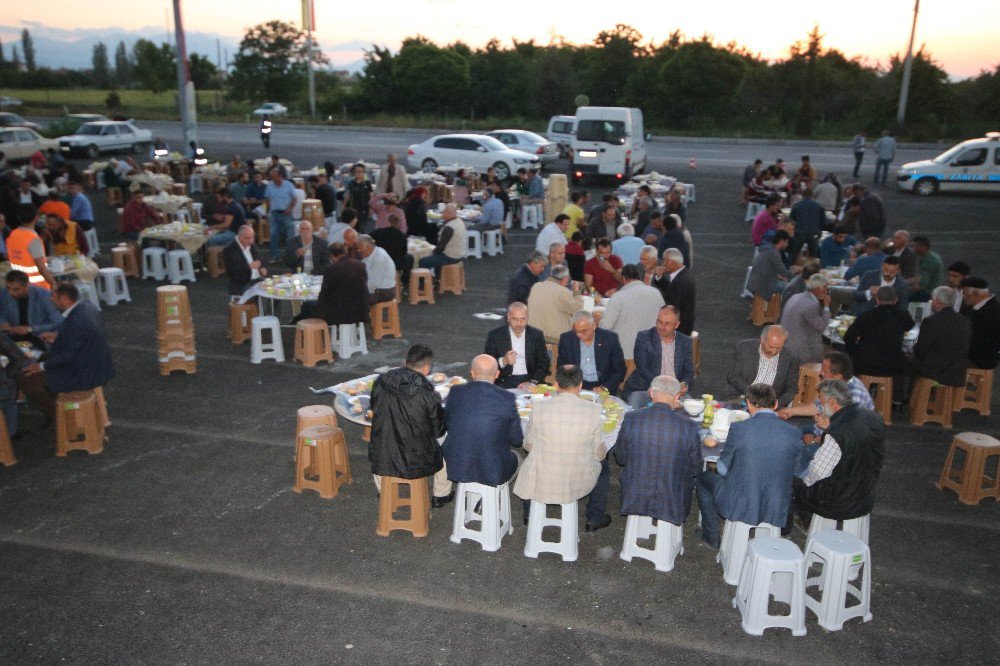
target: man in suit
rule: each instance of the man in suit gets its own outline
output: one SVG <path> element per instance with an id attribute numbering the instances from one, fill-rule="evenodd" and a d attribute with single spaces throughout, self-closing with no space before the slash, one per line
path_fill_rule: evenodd
<path id="1" fill-rule="evenodd" d="M 597 328 L 592 314 L 580 310 L 571 319 L 571 330 L 563 333 L 559 338 L 558 357 L 560 365 L 568 364 L 580 367 L 583 374 L 583 388 L 590 390 L 605 389 L 613 395 L 617 394 L 618 388 L 625 376 L 624 356 L 617 334 Z"/>
<path id="2" fill-rule="evenodd" d="M 922 320 L 919 335 L 913 350 L 916 374 L 919 377 L 926 377 L 946 386 L 966 387 L 966 370 L 969 363 L 969 345 L 972 335 L 972 325 L 968 318 L 954 311 L 955 291 L 947 286 L 940 286 L 933 290 L 931 304 L 933 314 Z"/>
<path id="3" fill-rule="evenodd" d="M 10 270 L 5 277 L 6 289 L 0 290 L 0 330 L 8 334 L 15 341 L 29 341 L 38 346 L 45 348 L 39 334 L 55 331 L 61 326 L 64 320 L 52 302 L 49 291 L 29 284 L 28 274 L 18 270 Z"/>
<path id="4" fill-rule="evenodd" d="M 313 226 L 308 220 L 304 220 L 299 223 L 299 235 L 289 241 L 286 245 L 283 257 L 284 265 L 295 272 L 301 272 L 316 275 L 322 275 L 329 261 L 328 244 L 313 234 Z"/>
<path id="5" fill-rule="evenodd" d="M 263 267 L 257 248 L 254 242 L 254 232 L 252 226 L 245 225 L 240 228 L 235 240 L 224 248 L 222 256 L 229 282 L 229 295 L 234 296 L 240 296 L 254 283 L 267 276 L 267 269 Z"/>
<path id="6" fill-rule="evenodd" d="M 442 450 L 449 480 L 458 483 L 477 483 L 489 486 L 498 486 L 508 482 L 519 468 L 519 458 L 512 448 L 522 448 L 523 435 L 514 394 L 493 384 L 500 374 L 496 359 L 485 353 L 474 358 L 471 365 L 471 382 L 452 387 L 448 395 L 445 416 L 447 434 Z"/>
<path id="7" fill-rule="evenodd" d="M 746 391 L 747 408 L 752 418 L 731 425 L 722 454 L 716 465 L 716 471 L 706 470 L 698 474 L 696 487 L 702 520 L 702 541 L 717 551 L 720 541 L 720 517 L 728 521 L 737 521 L 752 525 L 763 523 L 780 526 L 785 524 L 792 493 L 794 476 L 799 466 L 803 448 L 799 429 L 782 421 L 776 413 L 778 401 L 772 386 L 753 383 Z"/>
<path id="8" fill-rule="evenodd" d="M 653 378 L 648 389 L 648 396 L 652 404 L 648 407 L 626 414 L 612 451 L 616 460 L 623 468 L 620 474 L 621 494 L 621 516 L 646 516 L 678 525 L 683 525 L 690 510 L 695 477 L 702 468 L 701 445 L 696 424 L 682 411 L 676 411 L 682 387 L 673 376 L 660 375 Z"/>
<path id="9" fill-rule="evenodd" d="M 88 390 L 103 386 L 115 375 L 110 349 L 101 326 L 99 310 L 93 305 L 79 300 L 79 292 L 74 284 L 61 282 L 52 291 L 52 301 L 66 319 L 48 350 L 41 356 L 39 361 L 25 368 L 24 372 L 29 375 L 44 371 L 48 387 L 52 392 L 63 393 Z"/>
<path id="10" fill-rule="evenodd" d="M 786 231 L 779 230 L 774 233 L 770 244 L 765 242 L 758 247 L 758 252 L 753 261 L 750 274 L 747 283 L 747 290 L 767 302 L 774 293 L 781 292 L 796 272 L 796 268 L 786 268 L 780 253 L 787 248 L 790 237 Z"/>
<path id="11" fill-rule="evenodd" d="M 495 382 L 501 388 L 514 388 L 529 382 L 539 383 L 543 382 L 549 370 L 550 363 L 542 330 L 528 325 L 528 308 L 524 303 L 514 302 L 507 307 L 507 325 L 496 328 L 488 334 L 484 353 L 495 359 L 498 364 L 498 375 Z"/>
<path id="12" fill-rule="evenodd" d="M 852 358 L 857 374 L 897 377 L 895 384 L 903 384 L 901 378 L 909 374 L 909 365 L 902 347 L 905 334 L 914 326 L 914 321 L 907 311 L 903 311 L 896 307 L 897 299 L 896 291 L 891 287 L 880 287 L 876 294 L 876 307 L 860 314 L 843 335 L 846 351 Z"/>
<path id="13" fill-rule="evenodd" d="M 675 248 L 668 248 L 663 255 L 665 270 L 664 277 L 670 279 L 663 291 L 665 303 L 677 307 L 680 313 L 680 325 L 678 330 L 689 337 L 694 329 L 696 291 L 694 281 L 691 277 L 689 269 L 685 268 L 682 253 Z"/>
<path id="14" fill-rule="evenodd" d="M 738 395 L 744 395 L 751 384 L 762 383 L 770 385 L 775 391 L 780 405 L 788 405 L 797 393 L 800 361 L 794 354 L 784 348 L 788 337 L 787 331 L 778 324 L 763 327 L 760 338 L 739 341 L 734 349 L 733 360 L 727 378 L 728 387 Z"/>
<path id="15" fill-rule="evenodd" d="M 875 295 L 880 287 L 891 287 L 897 292 L 897 301 L 896 306 L 903 311 L 908 311 L 908 296 L 909 292 L 906 280 L 900 276 L 900 258 L 889 254 L 884 259 L 880 270 L 869 271 L 861 276 L 853 297 L 854 301 L 854 314 L 858 315 L 863 312 L 874 308 L 876 304 Z"/>
<path id="16" fill-rule="evenodd" d="M 546 255 L 541 252 L 533 251 L 525 264 L 521 266 L 518 270 L 510 279 L 508 285 L 507 303 L 519 302 L 523 303 L 527 302 L 532 287 L 539 282 L 539 277 L 545 268 L 547 261 Z"/>
<path id="17" fill-rule="evenodd" d="M 983 369 L 991 369 L 997 367 L 1000 351 L 1000 306 L 993 294 L 989 291 L 988 284 L 983 278 L 971 276 L 961 280 L 964 308 L 960 311 L 971 320 L 971 337 L 969 345 L 969 360 L 973 366 Z"/>
<path id="18" fill-rule="evenodd" d="M 315 305 L 315 316 L 325 320 L 329 325 L 352 324 L 367 321 L 369 310 L 366 266 L 361 261 L 347 257 L 346 250 L 343 244 L 334 243 L 329 246 L 330 263 L 324 271 L 322 286 Z M 301 319 L 312 315 L 311 308 L 307 308 L 308 302 L 303 304 Z"/>
<path id="19" fill-rule="evenodd" d="M 665 305 L 659 310 L 654 327 L 642 331 L 637 335 L 635 343 L 635 369 L 626 380 L 622 393 L 629 405 L 636 409 L 644 407 L 648 402 L 647 392 L 654 378 L 659 375 L 663 375 L 676 378 L 681 384 L 681 394 L 688 392 L 693 385 L 694 377 L 693 346 L 691 338 L 679 332 L 679 311 L 675 306 Z"/>
<path id="20" fill-rule="evenodd" d="M 814 274 L 806 283 L 807 290 L 790 298 L 781 315 L 780 323 L 788 333 L 787 348 L 804 363 L 815 363 L 821 360 L 823 352 L 823 342 L 822 335 L 830 320 L 830 299 L 828 281 L 823 274 Z"/>
<path id="21" fill-rule="evenodd" d="M 605 527 L 612 521 L 605 511 L 610 476 L 602 434 L 602 410 L 600 405 L 578 398 L 584 384 L 582 371 L 577 365 L 562 365 L 557 369 L 556 380 L 558 392 L 554 398 L 535 403 L 525 434 L 523 446 L 528 455 L 518 474 L 513 491 L 524 500 L 524 521 L 527 525 L 531 500 L 546 504 L 568 504 L 590 494 L 586 512 L 586 530 L 591 531 Z"/>
<path id="22" fill-rule="evenodd" d="M 900 263 L 900 276 L 907 281 L 908 285 L 915 289 L 919 288 L 919 258 L 910 246 L 910 233 L 905 230 L 899 230 L 894 233 L 891 245 L 893 256 L 899 257 Z"/>
<path id="23" fill-rule="evenodd" d="M 650 327 L 655 323 L 658 312 L 664 306 L 664 299 L 659 289 L 643 284 L 639 279 L 639 270 L 636 265 L 628 264 L 622 268 L 624 284 L 607 302 L 600 327 L 617 333 L 626 360 L 633 360 L 635 340 L 639 332 Z"/>

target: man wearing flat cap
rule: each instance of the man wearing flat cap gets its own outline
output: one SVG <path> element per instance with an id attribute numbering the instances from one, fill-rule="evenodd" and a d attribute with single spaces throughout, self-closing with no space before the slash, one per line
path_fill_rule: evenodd
<path id="1" fill-rule="evenodd" d="M 994 369 L 997 365 L 1000 352 L 1000 305 L 989 289 L 987 281 L 980 277 L 970 276 L 962 279 L 963 302 L 967 305 L 961 312 L 969 318 L 972 326 L 972 333 L 969 348 L 969 360 L 972 366 L 983 369 Z"/>

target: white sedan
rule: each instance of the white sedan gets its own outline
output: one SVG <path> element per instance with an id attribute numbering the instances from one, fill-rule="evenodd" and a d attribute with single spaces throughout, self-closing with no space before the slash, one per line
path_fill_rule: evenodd
<path id="1" fill-rule="evenodd" d="M 259 116 L 267 115 L 272 116 L 279 116 L 286 115 L 288 111 L 287 107 L 279 103 L 271 102 L 264 102 L 259 108 L 255 109 L 252 113 Z"/>
<path id="2" fill-rule="evenodd" d="M 432 171 L 439 165 L 446 164 L 468 165 L 482 172 L 490 167 L 494 167 L 497 178 L 506 179 L 514 175 L 519 168 L 539 168 L 541 162 L 536 155 L 510 148 L 491 136 L 475 134 L 447 134 L 433 137 L 422 143 L 409 146 L 407 160 L 410 168 Z"/>
<path id="3" fill-rule="evenodd" d="M 531 131 L 511 129 L 488 131 L 485 136 L 492 136 L 511 149 L 519 150 L 536 155 L 542 164 L 547 164 L 559 159 L 559 145 Z"/>
<path id="4" fill-rule="evenodd" d="M 59 144 L 62 152 L 70 154 L 81 152 L 94 159 L 102 152 L 129 151 L 137 155 L 143 153 L 153 141 L 151 131 L 138 128 L 129 121 L 95 121 L 83 123 L 73 135 L 59 137 Z"/>

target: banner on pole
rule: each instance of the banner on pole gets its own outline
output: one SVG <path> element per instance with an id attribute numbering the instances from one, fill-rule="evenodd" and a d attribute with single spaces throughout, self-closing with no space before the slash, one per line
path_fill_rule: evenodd
<path id="1" fill-rule="evenodd" d="M 315 13 L 314 0 L 302 0 L 302 29 L 305 31 L 315 31 Z"/>

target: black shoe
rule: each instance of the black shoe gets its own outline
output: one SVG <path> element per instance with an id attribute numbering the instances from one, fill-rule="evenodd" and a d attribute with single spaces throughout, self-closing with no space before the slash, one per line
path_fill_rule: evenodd
<path id="1" fill-rule="evenodd" d="M 523 517 L 523 522 L 524 526 L 527 526 L 529 522 L 529 514 L 524 512 Z"/>
<path id="2" fill-rule="evenodd" d="M 718 541 L 712 541 L 708 539 L 703 535 L 701 537 L 701 542 L 708 547 L 715 551 L 719 551 L 720 545 Z"/>
<path id="3" fill-rule="evenodd" d="M 601 529 L 606 527 L 611 524 L 612 520 L 611 516 L 606 513 L 604 517 L 600 522 L 594 523 L 587 521 L 585 528 L 586 532 L 593 532 Z"/>
<path id="4" fill-rule="evenodd" d="M 442 497 L 433 497 L 431 501 L 431 508 L 440 508 L 446 505 L 454 500 L 455 496 L 455 491 L 453 491 L 446 496 Z"/>

